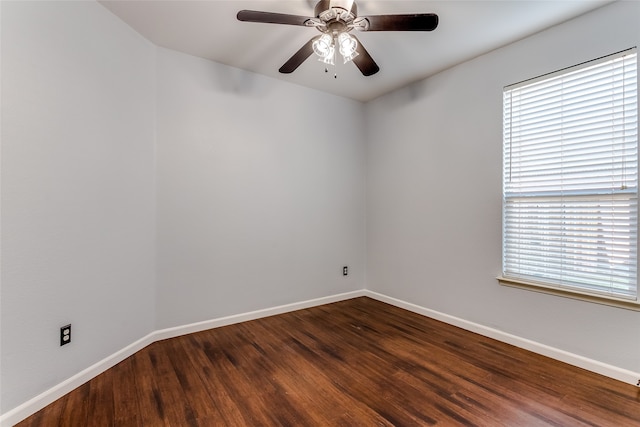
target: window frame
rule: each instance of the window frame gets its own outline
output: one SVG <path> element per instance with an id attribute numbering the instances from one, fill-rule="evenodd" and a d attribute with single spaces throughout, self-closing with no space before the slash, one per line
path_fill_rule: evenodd
<path id="1" fill-rule="evenodd" d="M 525 277 L 511 276 L 505 273 L 505 256 L 506 246 L 505 242 L 506 206 L 507 200 L 505 186 L 507 164 L 505 144 L 507 144 L 506 127 L 503 122 L 503 143 L 502 162 L 503 166 L 502 183 L 502 198 L 503 202 L 502 215 L 502 262 L 501 275 L 497 277 L 500 284 L 508 286 L 596 303 L 609 305 L 622 308 L 640 311 L 640 290 L 638 284 L 638 278 L 636 272 L 635 289 L 635 299 L 606 294 L 596 291 L 591 291 L 588 286 L 569 286 L 560 284 L 553 280 L 545 281 L 543 277 Z M 538 82 L 543 82 L 562 75 L 569 74 L 612 59 L 619 58 L 630 53 L 635 55 L 636 69 L 638 60 L 636 47 L 620 52 L 550 73 L 512 85 L 505 86 L 503 93 L 503 114 L 505 114 L 506 101 L 504 97 L 508 90 Z M 635 124 L 636 128 L 635 149 L 639 148 L 637 131 L 638 123 L 638 84 L 635 89 L 636 104 L 636 111 Z M 638 240 L 638 222 L 640 214 L 636 209 L 635 240 L 637 246 Z M 638 181 L 637 176 L 634 193 L 636 201 L 639 195 Z M 637 271 L 639 264 L 636 252 L 635 266 Z"/>

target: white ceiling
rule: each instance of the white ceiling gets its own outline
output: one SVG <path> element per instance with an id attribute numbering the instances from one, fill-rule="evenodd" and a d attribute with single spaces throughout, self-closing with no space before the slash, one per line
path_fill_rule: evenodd
<path id="1" fill-rule="evenodd" d="M 362 101 L 368 101 L 388 92 L 525 37 L 611 2 L 607 0 L 451 0 L 444 1 L 362 0 L 357 1 L 359 16 L 382 14 L 425 13 L 437 13 L 440 19 L 439 27 L 433 32 L 363 32 L 357 34 L 360 40 L 380 67 L 380 72 L 370 77 L 364 77 L 353 64 L 336 64 L 335 69 L 325 74 L 325 65 L 311 56 L 293 74 L 280 74 L 278 70 L 282 64 L 313 36 L 319 34 L 316 29 L 297 26 L 238 22 L 235 14 L 242 9 L 259 10 L 307 16 L 313 16 L 314 0 L 242 0 L 177 1 L 156 0 L 118 1 L 104 0 L 102 4 L 148 39 L 157 45 L 308 87 Z"/>

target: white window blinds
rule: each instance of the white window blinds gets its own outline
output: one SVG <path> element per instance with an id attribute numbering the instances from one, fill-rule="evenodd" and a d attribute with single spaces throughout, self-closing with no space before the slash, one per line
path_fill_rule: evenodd
<path id="1" fill-rule="evenodd" d="M 638 164 L 637 135 L 637 63 L 636 48 L 506 88 L 503 95 L 503 277 L 623 299 L 637 300 L 637 218 Z"/>

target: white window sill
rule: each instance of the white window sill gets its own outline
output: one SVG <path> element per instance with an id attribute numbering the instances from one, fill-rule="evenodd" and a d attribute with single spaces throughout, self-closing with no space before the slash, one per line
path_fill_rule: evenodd
<path id="1" fill-rule="evenodd" d="M 627 300 L 619 298 L 605 296 L 596 294 L 584 293 L 567 289 L 560 289 L 541 283 L 500 276 L 496 280 L 502 285 L 538 292 L 595 303 L 612 306 L 629 310 L 640 311 L 640 301 Z"/>

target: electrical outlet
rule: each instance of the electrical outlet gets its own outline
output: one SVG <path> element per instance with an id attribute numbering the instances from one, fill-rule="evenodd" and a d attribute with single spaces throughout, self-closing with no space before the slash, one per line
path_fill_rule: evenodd
<path id="1" fill-rule="evenodd" d="M 347 276 L 348 274 L 348 266 L 344 266 L 343 269 L 343 276 Z"/>
<path id="2" fill-rule="evenodd" d="M 60 346 L 66 345 L 67 344 L 71 342 L 71 324 L 66 325 L 60 328 Z"/>

